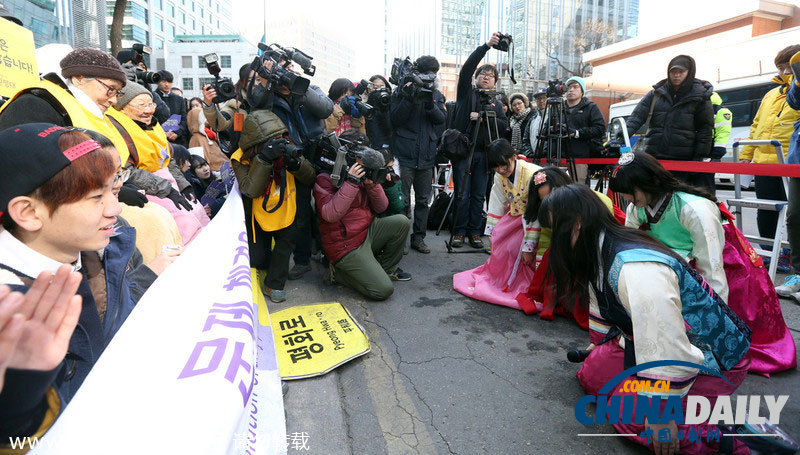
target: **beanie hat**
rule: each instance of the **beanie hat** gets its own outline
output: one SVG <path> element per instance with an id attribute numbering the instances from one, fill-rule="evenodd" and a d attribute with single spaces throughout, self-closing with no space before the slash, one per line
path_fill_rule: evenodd
<path id="1" fill-rule="evenodd" d="M 91 48 L 84 48 L 74 50 L 61 60 L 60 64 L 63 77 L 68 78 L 76 76 L 95 77 L 102 77 L 116 80 L 120 82 L 125 86 L 127 79 L 125 74 L 117 60 L 107 53 Z"/>
<path id="2" fill-rule="evenodd" d="M 67 128 L 46 123 L 29 123 L 6 129 L 0 133 L 0 215 L 7 210 L 8 204 L 13 198 L 30 194 L 80 157 L 101 147 L 96 141 L 90 140 L 81 143 L 62 152 L 57 142 L 63 133 L 76 130 L 76 128 Z"/>
<path id="3" fill-rule="evenodd" d="M 161 70 L 157 73 L 161 76 L 161 80 L 172 83 L 174 81 L 174 77 L 172 73 L 166 70 Z"/>
<path id="4" fill-rule="evenodd" d="M 584 96 L 586 92 L 586 86 L 585 82 L 583 78 L 576 76 L 572 76 L 574 77 L 571 77 L 565 81 L 565 86 L 567 86 L 572 82 L 576 82 L 580 85 L 582 92 Z"/>
<path id="5" fill-rule="evenodd" d="M 255 110 L 246 116 L 239 142 L 239 146 L 243 151 L 257 144 L 265 142 L 274 137 L 287 133 L 288 131 L 284 124 L 276 114 L 268 110 Z"/>
<path id="6" fill-rule="evenodd" d="M 716 92 L 713 92 L 710 98 L 712 105 L 718 106 L 722 104 L 722 99 L 720 95 Z"/>
<path id="7" fill-rule="evenodd" d="M 147 94 L 152 98 L 153 96 L 151 92 L 141 85 L 137 83 L 129 83 L 124 89 L 122 95 L 119 96 L 115 105 L 114 104 L 115 109 L 120 110 L 124 108 L 132 99 L 139 95 L 143 94 Z"/>

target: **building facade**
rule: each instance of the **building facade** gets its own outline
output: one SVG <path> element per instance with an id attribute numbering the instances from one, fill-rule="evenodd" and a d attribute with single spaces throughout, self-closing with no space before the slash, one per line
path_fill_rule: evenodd
<path id="1" fill-rule="evenodd" d="M 221 70 L 220 77 L 226 77 L 231 79 L 234 84 L 238 81 L 238 69 L 243 65 L 252 62 L 255 56 L 256 50 L 252 45 L 246 42 L 238 35 L 177 35 L 169 47 L 169 52 L 164 62 L 164 68 L 172 73 L 174 77 L 173 86 L 181 89 L 185 98 L 202 97 L 202 87 L 207 84 L 213 84 L 215 79 L 207 70 L 203 57 L 212 52 L 217 53 Z"/>
<path id="2" fill-rule="evenodd" d="M 39 47 L 53 43 L 67 44 L 76 48 L 89 47 L 105 50 L 107 42 L 105 16 L 103 9 L 105 0 L 4 0 L 3 3 L 8 10 L 23 22 L 24 26 L 33 32 L 35 45 Z"/>

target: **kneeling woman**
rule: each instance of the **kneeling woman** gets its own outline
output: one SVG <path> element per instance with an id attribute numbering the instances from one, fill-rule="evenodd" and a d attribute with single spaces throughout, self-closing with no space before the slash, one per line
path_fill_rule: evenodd
<path id="1" fill-rule="evenodd" d="M 516 295 L 526 291 L 533 276 L 535 264 L 535 252 L 539 235 L 539 223 L 527 223 L 522 217 L 527 203 L 529 183 L 533 175 L 540 167 L 522 160 L 517 160 L 517 155 L 509 142 L 503 138 L 490 143 L 487 155 L 488 164 L 496 172 L 491 192 L 485 234 L 491 235 L 492 253 L 486 263 L 474 269 L 455 274 L 453 278 L 454 289 L 468 297 L 517 309 L 523 309 L 516 299 Z M 535 307 L 525 309 L 526 313 L 535 312 Z"/>
<path id="2" fill-rule="evenodd" d="M 664 396 L 683 396 L 684 408 L 687 394 L 706 395 L 713 406 L 716 396 L 731 394 L 745 377 L 748 360 L 745 355 L 749 347 L 750 330 L 703 281 L 702 277 L 677 254 L 645 233 L 619 225 L 593 191 L 583 185 L 573 184 L 555 190 L 542 203 L 539 219 L 543 226 L 552 228 L 548 274 L 555 284 L 552 292 L 585 302 L 588 297 L 606 320 L 618 327 L 620 335 L 596 347 L 586 359 L 578 377 L 588 394 L 595 394 L 607 381 L 628 368 L 654 361 L 683 361 L 719 372 L 728 380 L 713 375 L 698 375 L 699 369 L 686 365 L 666 364 L 636 372 L 638 380 L 670 380 L 670 391 L 660 393 Z M 663 425 L 650 424 L 646 420 L 644 425 L 614 424 L 616 430 L 639 444 L 651 446 L 649 439 L 638 436 L 649 426 L 655 435 L 666 426 L 674 436 L 679 430 L 706 432 L 706 425 L 678 425 L 673 421 Z M 653 438 L 655 453 L 709 453 L 717 448 L 705 439 L 695 442 L 688 440 L 663 443 Z M 622 395 L 620 387 L 613 387 L 612 395 Z"/>
<path id="3" fill-rule="evenodd" d="M 677 180 L 651 155 L 644 153 L 624 154 L 610 181 L 611 190 L 621 194 L 633 202 L 628 208 L 626 225 L 646 231 L 693 265 L 729 307 L 741 317 L 754 332 L 749 355 L 751 359 L 750 371 L 761 373 L 772 373 L 796 367 L 796 346 L 782 315 L 780 303 L 766 269 L 761 260 L 732 221 L 732 217 L 723 205 L 717 206 L 716 198 L 702 189 L 689 186 Z"/>

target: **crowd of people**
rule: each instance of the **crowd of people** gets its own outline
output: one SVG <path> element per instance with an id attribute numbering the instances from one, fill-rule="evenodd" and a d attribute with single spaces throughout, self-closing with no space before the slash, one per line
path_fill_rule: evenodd
<path id="1" fill-rule="evenodd" d="M 267 73 L 295 70 L 291 55 L 272 49 L 239 69 L 235 98 L 220 103 L 214 86 L 204 86 L 202 98 L 185 99 L 166 70 L 154 88 L 138 77 L 136 69 L 146 69 L 130 49 L 115 56 L 93 49 L 75 49 L 61 58 L 60 73 L 43 74 L 40 81 L 19 91 L 0 107 L 0 415 L 0 436 L 41 436 L 74 395 L 96 361 L 149 286 L 189 246 L 220 209 L 236 184 L 243 201 L 251 267 L 264 271 L 261 289 L 273 303 L 287 300 L 286 281 L 302 279 L 315 259 L 326 266 L 325 281 L 343 284 L 371 301 L 387 300 L 395 291 L 395 283 L 413 279 L 400 265 L 405 254 L 431 254 L 425 241 L 437 166 L 442 163 L 442 136 L 451 135 L 470 152 L 451 159 L 454 204 L 449 247 L 484 250 L 490 255 L 484 265 L 453 275 L 453 289 L 470 297 L 552 319 L 556 314 L 574 319 L 589 335 L 589 354 L 577 377 L 588 394 L 633 363 L 664 359 L 682 360 L 713 367 L 738 387 L 747 371 L 765 374 L 796 368 L 796 352 L 770 276 L 704 175 L 665 171 L 658 159 L 701 160 L 721 158 L 717 130 L 728 116 L 715 100 L 711 84 L 695 78 L 695 60 L 682 54 L 669 61 L 667 75 L 643 98 L 628 121 L 631 134 L 646 125 L 638 148 L 621 156 L 608 182 L 618 206 L 608 195 L 591 190 L 589 165 L 577 164 L 572 171 L 537 164 L 551 129 L 553 96 L 547 89 L 500 98 L 493 92 L 500 76 L 495 65 L 480 62 L 502 37 L 498 32 L 469 55 L 461 69 L 454 103 L 447 103 L 438 86 L 439 61 L 433 56 L 421 56 L 412 64 L 416 79 L 404 78 L 394 87 L 380 74 L 355 84 L 345 77 L 333 81 L 327 93 L 311 83 L 300 89 Z M 785 141 L 790 162 L 798 162 L 798 139 L 791 123 L 800 118 L 800 45 L 787 47 L 776 57 L 779 87 L 768 93 L 754 122 L 751 137 Z M 572 76 L 564 85 L 563 147 L 575 158 L 597 157 L 607 126 L 598 106 L 587 98 L 585 80 Z M 640 377 L 672 380 L 671 394 L 684 395 L 720 385 L 689 367 L 660 367 L 639 372 Z M 790 190 L 789 232 L 794 270 L 800 271 L 799 186 L 794 178 Z M 756 181 L 758 197 L 786 198 L 779 180 L 768 176 Z M 742 160 L 769 163 L 768 150 L 746 148 Z M 759 228 L 763 236 L 775 235 L 776 221 L 759 212 Z M 800 277 L 793 275 L 778 290 L 783 296 L 800 292 Z M 676 453 L 678 448 L 636 438 L 660 453 Z M 680 443 L 680 453 L 701 453 L 707 446 Z M 639 428 L 617 428 L 638 435 Z"/>

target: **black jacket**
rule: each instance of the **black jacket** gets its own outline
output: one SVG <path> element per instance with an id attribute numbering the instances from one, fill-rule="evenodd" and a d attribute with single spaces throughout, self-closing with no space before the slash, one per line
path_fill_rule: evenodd
<path id="1" fill-rule="evenodd" d="M 454 128 L 471 137 L 475 123 L 469 120 L 470 112 L 481 112 L 484 106 L 480 106 L 478 93 L 472 84 L 473 75 L 481 61 L 490 48 L 486 44 L 482 44 L 469 56 L 460 70 L 457 88 L 456 107 L 453 123 Z M 497 127 L 500 138 L 504 135 L 508 127 L 508 121 L 503 109 L 502 103 L 496 100 L 492 100 L 492 109 L 496 112 Z M 489 142 L 487 129 L 484 124 L 480 124 L 476 150 L 479 152 L 484 151 Z"/>
<path id="2" fill-rule="evenodd" d="M 606 124 L 603 116 L 596 104 L 583 97 L 577 105 L 573 107 L 566 106 L 566 121 L 569 133 L 578 132 L 578 138 L 570 138 L 568 142 L 570 151 L 575 158 L 587 158 L 592 157 L 593 153 L 600 148 L 602 138 L 606 130 Z"/>
<path id="3" fill-rule="evenodd" d="M 181 117 L 179 130 L 175 131 L 179 138 L 175 142 L 188 147 L 188 140 L 190 136 L 187 124 L 187 109 L 184 98 L 172 92 L 166 95 L 158 89 L 155 92 L 160 99 L 162 99 L 169 108 L 172 115 L 180 115 Z"/>
<path id="4" fill-rule="evenodd" d="M 434 89 L 433 94 L 433 103 L 428 110 L 422 103 L 402 95 L 402 91 L 398 89 L 393 93 L 390 111 L 390 118 L 394 129 L 391 144 L 392 151 L 401 166 L 419 169 L 428 169 L 434 167 L 436 158 L 436 149 L 441 129 L 436 125 L 444 125 L 446 118 L 446 113 L 444 107 L 444 97 L 438 90 Z"/>
<path id="5" fill-rule="evenodd" d="M 710 156 L 713 138 L 714 111 L 710 98 L 713 91 L 712 85 L 708 82 L 696 79 L 675 93 L 667 78 L 652 86 L 653 90 L 646 94 L 637 105 L 627 122 L 628 132 L 631 136 L 645 124 L 654 96 L 657 96 L 648 131 L 645 135 L 647 142 L 646 151 L 658 159 L 675 160 L 700 160 Z"/>

